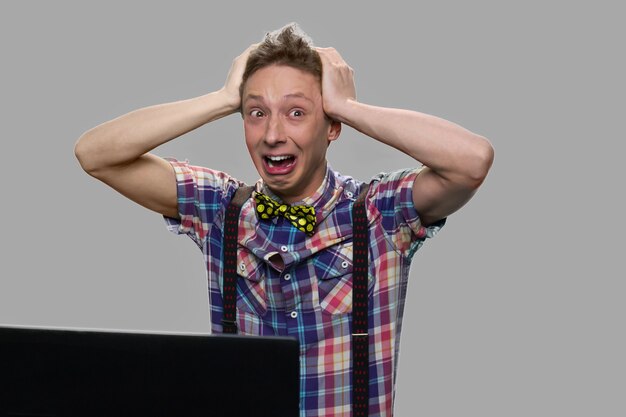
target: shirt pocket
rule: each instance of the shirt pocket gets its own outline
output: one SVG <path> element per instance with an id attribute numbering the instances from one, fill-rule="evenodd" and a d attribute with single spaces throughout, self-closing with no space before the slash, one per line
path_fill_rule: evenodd
<path id="1" fill-rule="evenodd" d="M 319 306 L 322 311 L 331 314 L 343 314 L 352 312 L 353 286 L 353 245 L 351 241 L 338 247 L 332 247 L 324 250 L 319 253 L 314 261 L 314 265 L 316 276 L 317 288 L 319 299 Z M 375 281 L 370 269 L 368 276 L 368 295 L 371 296 Z"/>
<path id="2" fill-rule="evenodd" d="M 267 311 L 267 302 L 265 272 L 265 263 L 260 260 L 248 250 L 240 247 L 238 250 L 238 257 L 237 272 L 238 276 L 237 285 L 237 308 L 241 311 L 255 314 L 258 316 L 264 316 Z"/>

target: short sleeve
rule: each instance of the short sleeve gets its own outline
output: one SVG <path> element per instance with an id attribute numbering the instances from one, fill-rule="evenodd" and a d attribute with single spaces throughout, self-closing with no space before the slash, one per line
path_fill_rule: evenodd
<path id="1" fill-rule="evenodd" d="M 423 226 L 414 205 L 412 193 L 413 183 L 423 167 L 397 171 L 390 173 L 382 173 L 372 178 L 368 199 L 371 208 L 379 212 L 382 218 L 381 223 L 389 240 L 403 256 L 411 258 L 427 239 L 435 236 L 446 222 L 445 218 L 427 227 Z"/>
<path id="2" fill-rule="evenodd" d="M 168 230 L 176 234 L 187 234 L 201 249 L 211 226 L 222 218 L 225 208 L 234 192 L 239 186 L 239 182 L 234 178 L 223 172 L 202 167 L 189 165 L 187 161 L 179 161 L 175 159 L 166 158 L 174 170 L 177 184 L 177 198 L 179 219 L 163 216 Z"/>

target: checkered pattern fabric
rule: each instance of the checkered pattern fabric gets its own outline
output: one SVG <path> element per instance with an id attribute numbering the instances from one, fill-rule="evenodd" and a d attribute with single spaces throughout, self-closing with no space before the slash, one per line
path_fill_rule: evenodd
<path id="1" fill-rule="evenodd" d="M 351 366 L 352 292 L 352 205 L 363 184 L 350 177 L 343 176 L 328 167 L 324 182 L 313 195 L 297 203 L 315 206 L 316 228 L 312 237 L 296 229 L 283 217 L 259 222 L 252 197 L 242 207 L 239 226 L 237 302 L 237 325 L 239 334 L 291 336 L 299 340 L 301 348 L 301 417 L 351 417 L 352 370 Z M 411 258 L 427 238 L 434 236 L 443 225 L 444 221 L 426 228 L 422 226 L 412 202 L 412 184 L 420 169 L 380 174 L 373 178 L 367 198 L 369 248 L 369 416 L 392 417 L 395 377 L 397 369 L 402 317 Z M 179 219 L 164 218 L 171 232 L 188 235 L 203 252 L 207 268 L 212 329 L 214 333 L 222 333 L 222 241 L 225 211 L 240 182 L 225 173 L 169 159 L 177 176 Z M 276 200 L 280 200 L 259 180 L 255 188 Z"/>

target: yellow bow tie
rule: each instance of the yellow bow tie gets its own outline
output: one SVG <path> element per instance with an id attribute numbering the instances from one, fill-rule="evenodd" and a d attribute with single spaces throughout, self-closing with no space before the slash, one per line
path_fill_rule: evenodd
<path id="1" fill-rule="evenodd" d="M 287 204 L 282 204 L 261 193 L 255 193 L 256 210 L 258 215 L 261 219 L 268 220 L 278 216 L 282 216 L 289 220 L 292 225 L 309 236 L 313 236 L 316 223 L 315 211 L 314 207 L 305 205 L 299 205 L 291 206 Z"/>

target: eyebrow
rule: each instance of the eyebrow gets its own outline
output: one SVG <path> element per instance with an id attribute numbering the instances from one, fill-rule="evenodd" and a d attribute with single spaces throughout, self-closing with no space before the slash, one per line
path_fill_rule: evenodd
<path id="1" fill-rule="evenodd" d="M 284 98 L 301 98 L 313 103 L 313 101 L 302 93 L 291 93 L 293 94 L 288 94 L 283 97 Z"/>
<path id="2" fill-rule="evenodd" d="M 300 98 L 308 101 L 312 103 L 314 103 L 313 101 L 302 93 L 296 92 L 298 93 L 293 93 L 287 94 L 283 96 L 283 99 L 296 98 Z M 248 94 L 244 100 L 244 102 L 246 102 L 250 100 L 257 100 L 263 102 L 264 102 L 264 100 L 263 96 L 254 94 Z"/>

